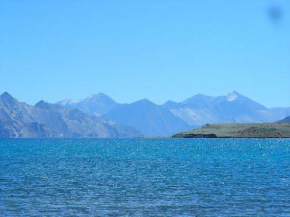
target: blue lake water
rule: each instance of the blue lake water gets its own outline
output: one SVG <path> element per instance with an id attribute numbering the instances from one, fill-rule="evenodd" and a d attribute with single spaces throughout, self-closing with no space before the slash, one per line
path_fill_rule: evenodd
<path id="1" fill-rule="evenodd" d="M 220 216 L 224 217 L 237 216 L 290 216 L 290 140 L 223 139 L 167 140 L 143 140 L 0 140 L 0 216 L 199 216 Z"/>

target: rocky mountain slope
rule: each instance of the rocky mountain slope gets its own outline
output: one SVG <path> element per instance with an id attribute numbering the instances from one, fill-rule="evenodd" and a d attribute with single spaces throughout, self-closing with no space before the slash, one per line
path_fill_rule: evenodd
<path id="1" fill-rule="evenodd" d="M 132 137 L 138 137 L 142 135 L 130 127 L 124 127 L 97 117 L 89 115 L 76 109 L 71 109 L 55 104 L 51 104 L 41 101 L 34 106 L 29 105 L 18 101 L 5 91 L 0 97 L 0 137 L 5 138 L 109 138 Z"/>

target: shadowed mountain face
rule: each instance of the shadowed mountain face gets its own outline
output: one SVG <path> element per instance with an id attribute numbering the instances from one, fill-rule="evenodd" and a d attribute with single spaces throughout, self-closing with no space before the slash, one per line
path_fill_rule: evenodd
<path id="1" fill-rule="evenodd" d="M 152 137 L 157 136 L 168 136 L 183 129 L 189 129 L 190 127 L 182 120 L 174 115 L 169 111 L 153 103 L 148 100 L 144 99 L 131 104 L 126 104 L 120 105 L 106 114 L 105 117 L 123 125 L 127 125 L 137 129 L 146 136 Z"/>
<path id="2" fill-rule="evenodd" d="M 0 137 L 20 137 L 24 134 L 33 136 L 34 132 L 41 136 L 45 136 L 47 135 L 44 128 L 40 123 L 36 123 L 33 118 L 30 114 L 33 113 L 32 107 L 26 104 L 19 102 L 6 92 L 0 95 Z"/>
<path id="3" fill-rule="evenodd" d="M 140 136 L 141 134 L 134 130 L 128 127 L 123 127 L 93 116 L 91 116 L 75 109 L 69 109 L 57 104 L 51 104 L 41 101 L 34 106 L 19 102 L 7 93 L 3 93 L 0 97 L 0 137 L 9 138 L 78 138 L 107 138 L 130 137 Z"/>

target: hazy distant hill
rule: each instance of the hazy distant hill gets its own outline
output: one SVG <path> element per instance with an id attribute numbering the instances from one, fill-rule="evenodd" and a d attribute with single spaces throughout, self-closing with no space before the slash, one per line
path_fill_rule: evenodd
<path id="1" fill-rule="evenodd" d="M 270 109 L 234 91 L 226 96 L 213 97 L 209 96 L 201 95 L 200 94 L 192 97 L 180 103 L 176 103 L 170 102 L 163 105 L 166 108 L 189 124 L 192 125 L 203 125 L 207 123 L 253 123 L 272 122 L 281 119 L 290 113 L 290 109 L 288 108 Z"/>
<path id="2" fill-rule="evenodd" d="M 225 96 L 212 97 L 199 94 L 189 98 L 181 102 L 177 102 L 169 101 L 162 105 L 157 105 L 146 99 L 131 103 L 125 104 L 118 103 L 108 96 L 104 94 L 100 94 L 94 95 L 78 102 L 74 102 L 67 100 L 58 103 L 68 108 L 76 108 L 86 113 L 97 116 L 102 116 L 117 123 L 135 128 L 147 136 L 163 136 L 173 134 L 184 130 L 190 128 L 203 125 L 207 123 L 253 123 L 274 122 L 282 119 L 290 115 L 290 108 L 268 108 L 261 104 L 235 91 Z"/>
<path id="3" fill-rule="evenodd" d="M 0 95 L 0 137 L 9 138 L 44 138 L 48 137 L 65 138 L 100 138 L 133 137 L 142 135 L 135 130 L 128 127 L 123 127 L 104 120 L 84 113 L 78 110 L 65 108 L 62 105 L 50 104 L 41 101 L 34 106 L 31 106 L 25 103 L 19 102 L 9 94 L 6 92 Z"/>
<path id="4" fill-rule="evenodd" d="M 120 105 L 113 109 L 104 116 L 122 125 L 127 125 L 133 127 L 142 133 L 146 136 L 168 136 L 172 134 L 181 130 L 185 130 L 191 128 L 184 121 L 175 116 L 169 111 L 155 104 L 148 100 L 144 99 L 130 104 L 126 104 Z"/>
<path id="5" fill-rule="evenodd" d="M 289 116 L 290 116 L 290 108 L 270 108 L 269 111 L 270 117 L 271 115 L 271 120 L 275 121 L 283 119 Z"/>
<path id="6" fill-rule="evenodd" d="M 290 125 L 290 116 L 287 117 L 277 122 L 280 123 L 289 123 Z"/>
<path id="7" fill-rule="evenodd" d="M 80 110 L 86 113 L 97 116 L 101 116 L 101 115 L 105 114 L 118 105 L 113 99 L 106 95 L 102 93 L 101 93 L 94 95 L 83 100 L 76 102 L 71 101 L 73 100 L 64 100 L 57 103 L 68 108 L 75 108 Z"/>
<path id="8" fill-rule="evenodd" d="M 81 110 L 86 113 L 104 117 L 106 119 L 111 120 L 121 125 L 128 126 L 136 129 L 144 135 L 149 137 L 160 136 L 169 136 L 172 134 L 183 130 L 190 129 L 189 125 L 166 109 L 147 100 L 142 100 L 129 104 L 121 104 L 114 101 L 110 97 L 103 94 L 97 94 L 87 98 L 78 102 L 73 102 L 70 100 L 66 101 L 62 101 L 58 103 L 68 108 L 76 108 Z"/>

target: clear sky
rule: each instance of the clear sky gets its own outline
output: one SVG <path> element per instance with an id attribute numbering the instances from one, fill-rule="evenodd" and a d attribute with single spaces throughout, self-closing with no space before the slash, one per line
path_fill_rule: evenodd
<path id="1" fill-rule="evenodd" d="M 270 20 L 269 9 L 274 1 L 268 0 L 148 0 L 141 1 L 131 0 L 67 0 L 27 1 L 15 0 L 0 1 L 0 92 L 8 91 L 18 99 L 32 103 L 42 99 L 52 102 L 67 98 L 79 99 L 98 92 L 104 92 L 120 102 L 128 102 L 147 97 L 158 104 L 170 99 L 179 101 L 198 93 L 210 95 L 223 95 L 230 91 L 235 90 L 268 106 L 290 106 L 290 2 L 286 0 L 276 1 L 283 11 L 281 19 Z"/>

